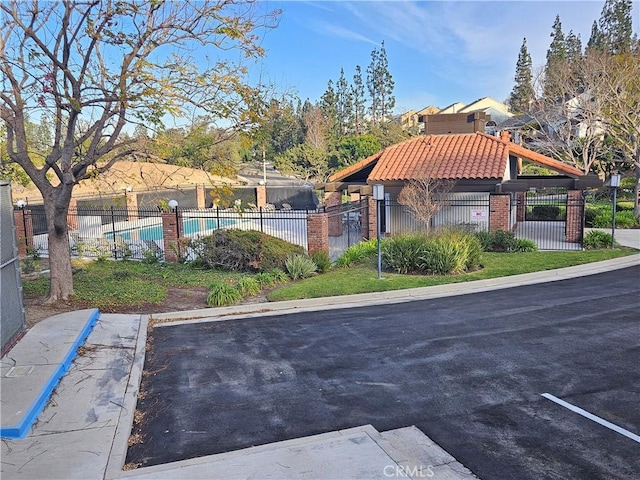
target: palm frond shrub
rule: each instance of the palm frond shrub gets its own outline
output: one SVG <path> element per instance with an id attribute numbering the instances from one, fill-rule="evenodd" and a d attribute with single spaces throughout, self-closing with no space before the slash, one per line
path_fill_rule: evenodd
<path id="1" fill-rule="evenodd" d="M 589 250 L 608 248 L 612 245 L 612 234 L 599 230 L 593 230 L 588 232 L 585 236 L 583 240 L 583 245 L 584 249 Z"/>
<path id="2" fill-rule="evenodd" d="M 288 257 L 285 263 L 286 269 L 291 279 L 295 280 L 309 277 L 316 273 L 317 269 L 317 266 L 311 258 L 305 255 L 295 254 Z"/>

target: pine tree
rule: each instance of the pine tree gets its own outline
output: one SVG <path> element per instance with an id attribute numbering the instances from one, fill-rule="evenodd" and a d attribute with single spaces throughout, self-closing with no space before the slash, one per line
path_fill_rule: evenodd
<path id="1" fill-rule="evenodd" d="M 562 31 L 562 27 L 559 15 L 557 15 L 553 25 L 551 34 L 552 40 L 546 56 L 544 91 L 544 96 L 557 96 L 557 90 L 556 85 L 557 81 L 556 76 L 566 67 L 567 51 L 566 41 Z"/>
<path id="2" fill-rule="evenodd" d="M 512 111 L 519 113 L 528 111 L 535 97 L 533 85 L 532 70 L 532 60 L 527 48 L 526 39 L 525 37 L 517 59 L 515 78 L 515 84 L 509 99 L 509 104 Z"/>
<path id="3" fill-rule="evenodd" d="M 570 65 L 576 65 L 582 58 L 582 43 L 579 33 L 577 36 L 571 29 L 566 38 L 566 52 L 567 60 Z"/>
<path id="4" fill-rule="evenodd" d="M 602 10 L 599 22 L 599 27 L 602 37 L 602 43 L 606 51 L 612 54 L 621 54 L 630 52 L 633 44 L 632 19 L 631 15 L 632 9 L 632 0 L 606 0 Z"/>
<path id="5" fill-rule="evenodd" d="M 393 96 L 394 82 L 391 74 L 388 69 L 388 60 L 384 43 L 383 41 L 380 50 L 374 49 L 371 54 L 371 62 L 367 69 L 367 86 L 371 100 L 371 105 L 370 109 L 372 118 L 372 122 L 374 126 L 385 122 L 391 114 L 392 110 L 395 105 L 395 97 Z"/>
<path id="6" fill-rule="evenodd" d="M 334 89 L 332 80 L 328 80 L 327 88 L 321 99 L 321 104 L 320 106 L 323 114 L 329 125 L 329 130 L 332 134 L 333 137 L 337 136 L 338 124 L 337 95 Z"/>
<path id="7" fill-rule="evenodd" d="M 369 93 L 371 104 L 370 103 L 371 120 L 373 125 L 376 126 L 378 122 L 378 118 L 377 116 L 379 109 L 379 93 L 380 89 L 379 84 L 379 78 L 377 74 L 378 68 L 377 69 L 379 53 L 377 49 L 374 49 L 371 53 L 371 61 L 367 69 L 367 89 Z"/>
<path id="8" fill-rule="evenodd" d="M 355 69 L 355 73 L 353 79 L 353 83 L 351 86 L 351 90 L 353 109 L 353 130 L 356 135 L 364 133 L 364 119 L 366 107 L 365 92 L 361 68 L 358 64 Z"/>
<path id="9" fill-rule="evenodd" d="M 348 83 L 344 75 L 344 70 L 342 67 L 339 79 L 336 84 L 336 104 L 338 129 L 338 134 L 340 138 L 348 134 L 350 129 L 351 119 L 353 115 L 352 96 Z"/>
<path id="10" fill-rule="evenodd" d="M 604 42 L 602 32 L 599 30 L 597 21 L 594 21 L 592 25 L 591 33 L 586 49 L 586 54 L 593 52 L 601 52 L 604 47 Z"/>
<path id="11" fill-rule="evenodd" d="M 380 118 L 381 122 L 386 122 L 390 117 L 395 104 L 395 97 L 393 94 L 395 83 L 391 74 L 388 68 L 388 60 L 384 43 L 383 40 L 378 58 L 379 62 L 378 63 L 377 73 L 380 78 L 379 86 L 380 84 Z"/>

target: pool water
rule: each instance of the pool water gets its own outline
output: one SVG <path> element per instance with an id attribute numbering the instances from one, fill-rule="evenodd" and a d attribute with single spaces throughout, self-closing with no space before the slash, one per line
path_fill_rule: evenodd
<path id="1" fill-rule="evenodd" d="M 155 241 L 161 241 L 163 238 L 163 230 L 162 225 L 153 225 L 155 226 L 144 227 L 133 229 L 119 231 L 115 232 L 124 240 L 138 239 L 142 241 L 150 240 Z M 183 220 L 183 227 L 181 231 L 181 235 L 190 235 L 218 228 L 218 220 L 211 218 L 193 218 Z M 236 222 L 232 220 L 223 219 L 219 222 L 221 226 L 228 226 Z M 137 236 L 131 234 L 138 232 Z"/>

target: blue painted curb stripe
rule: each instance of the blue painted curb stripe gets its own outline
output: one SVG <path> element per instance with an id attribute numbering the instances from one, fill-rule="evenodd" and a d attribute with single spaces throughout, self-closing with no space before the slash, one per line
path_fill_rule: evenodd
<path id="1" fill-rule="evenodd" d="M 94 309 L 91 315 L 78 335 L 61 362 L 49 379 L 34 402 L 17 425 L 12 427 L 7 427 L 0 429 L 0 438 L 21 439 L 27 435 L 28 431 L 39 415 L 43 410 L 49 399 L 51 394 L 61 379 L 69 369 L 77 354 L 78 349 L 84 342 L 97 322 L 100 314 L 98 309 Z"/>

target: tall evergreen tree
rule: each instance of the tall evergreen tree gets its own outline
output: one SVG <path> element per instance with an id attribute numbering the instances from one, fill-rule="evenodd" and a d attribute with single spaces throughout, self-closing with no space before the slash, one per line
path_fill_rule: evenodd
<path id="1" fill-rule="evenodd" d="M 605 50 L 612 54 L 620 54 L 630 52 L 633 44 L 632 19 L 631 15 L 632 9 L 632 0 L 606 0 L 599 21 L 599 28 Z"/>
<path id="2" fill-rule="evenodd" d="M 353 82 L 351 86 L 351 91 L 353 110 L 353 132 L 357 135 L 364 133 L 364 122 L 366 106 L 365 92 L 361 68 L 358 64 L 355 69 L 355 73 L 353 78 Z"/>
<path id="3" fill-rule="evenodd" d="M 562 31 L 562 27 L 559 15 L 557 15 L 553 24 L 551 36 L 552 40 L 546 56 L 544 94 L 546 96 L 557 96 L 557 77 L 560 71 L 566 67 L 567 53 L 567 47 L 565 37 Z"/>
<path id="4" fill-rule="evenodd" d="M 344 70 L 342 67 L 339 79 L 336 84 L 336 108 L 338 128 L 337 129 L 339 137 L 341 138 L 349 133 L 351 121 L 353 115 L 352 110 L 352 95 L 347 81 L 344 74 Z"/>
<path id="5" fill-rule="evenodd" d="M 379 104 L 380 100 L 379 95 L 380 88 L 379 86 L 380 80 L 377 74 L 379 58 L 379 53 L 377 49 L 374 49 L 371 53 L 371 61 L 367 69 L 367 77 L 366 81 L 370 99 L 370 106 L 371 120 L 373 125 L 376 126 L 378 122 L 378 118 Z"/>
<path id="6" fill-rule="evenodd" d="M 602 33 L 599 28 L 597 21 L 593 21 L 590 37 L 587 44 L 586 50 L 586 54 L 593 52 L 599 52 L 603 50 L 604 46 L 604 42 Z"/>
<path id="7" fill-rule="evenodd" d="M 379 62 L 378 63 L 377 74 L 380 79 L 379 83 L 380 89 L 379 94 L 380 92 L 380 118 L 381 122 L 386 122 L 389 118 L 395 105 L 395 97 L 393 94 L 395 83 L 391 74 L 388 68 L 388 60 L 385 46 L 383 40 L 378 58 Z"/>
<path id="8" fill-rule="evenodd" d="M 526 38 L 524 38 L 517 60 L 515 78 L 515 84 L 509 98 L 509 104 L 512 111 L 517 113 L 526 112 L 528 111 L 535 97 L 532 73 L 532 60 L 527 48 Z"/>
<path id="9" fill-rule="evenodd" d="M 579 34 L 574 34 L 573 30 L 570 30 L 566 38 L 566 54 L 567 60 L 570 65 L 574 65 L 582 59 L 582 42 Z"/>
<path id="10" fill-rule="evenodd" d="M 371 62 L 367 69 L 367 86 L 371 100 L 371 107 L 370 107 L 373 125 L 376 126 L 380 123 L 385 123 L 390 115 L 395 104 L 395 98 L 393 94 L 394 84 L 393 78 L 388 68 L 388 60 L 383 40 L 380 50 L 374 49 L 371 54 Z"/>
<path id="11" fill-rule="evenodd" d="M 328 80 L 327 89 L 321 98 L 321 102 L 320 106 L 323 114 L 328 123 L 330 132 L 333 137 L 337 136 L 338 117 L 337 102 L 338 102 L 337 95 L 334 89 L 333 80 Z"/>

